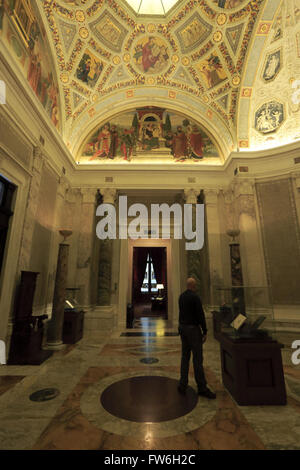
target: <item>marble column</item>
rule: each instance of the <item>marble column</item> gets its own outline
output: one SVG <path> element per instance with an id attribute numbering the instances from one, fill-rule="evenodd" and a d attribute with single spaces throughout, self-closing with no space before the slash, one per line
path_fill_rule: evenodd
<path id="1" fill-rule="evenodd" d="M 20 249 L 18 271 L 27 271 L 30 267 L 31 247 L 35 225 L 36 215 L 39 202 L 39 195 L 41 180 L 45 159 L 40 147 L 35 147 L 33 152 L 32 171 L 32 175 L 28 195 L 23 231 Z"/>
<path id="2" fill-rule="evenodd" d="M 210 278 L 209 269 L 208 256 L 207 233 L 206 226 L 205 228 L 205 232 L 204 247 L 200 250 L 194 250 L 186 251 L 187 261 L 187 273 L 188 277 L 193 277 L 196 279 L 198 292 L 202 300 L 203 304 L 209 304 L 210 302 L 209 282 Z M 185 204 L 193 204 L 194 210 L 199 198 L 200 190 L 190 189 L 184 189 Z M 206 219 L 204 224 L 206 225 Z"/>
<path id="3" fill-rule="evenodd" d="M 108 239 L 104 240 L 99 240 L 99 262 L 98 285 L 98 302 L 97 302 L 99 306 L 109 306 L 111 303 L 111 284 L 112 268 L 113 246 L 113 240 Z M 115 205 L 117 193 L 115 189 L 105 188 L 100 191 L 103 198 L 103 204 L 110 204 Z"/>
<path id="4" fill-rule="evenodd" d="M 218 204 L 219 189 L 207 189 L 205 192 L 205 200 L 207 219 L 207 230 L 209 254 L 210 276 L 210 284 L 211 306 L 219 307 L 220 297 L 220 293 L 218 292 L 218 288 L 223 285 L 223 278 L 224 280 L 223 272 L 222 257 L 221 234 L 220 218 Z"/>
<path id="5" fill-rule="evenodd" d="M 69 245 L 62 243 L 59 247 L 55 284 L 52 315 L 51 321 L 48 323 L 47 336 L 47 349 L 55 350 L 59 350 L 63 348 L 63 342 L 62 337 L 63 333 L 64 313 L 66 294 L 68 267 Z"/>
<path id="6" fill-rule="evenodd" d="M 98 282 L 93 277 L 92 266 L 92 262 L 94 254 L 94 248 L 96 241 L 96 196 L 97 190 L 88 188 L 86 189 L 81 189 L 82 198 L 81 203 L 81 207 L 78 215 L 80 222 L 78 240 L 77 265 L 76 278 L 76 287 L 80 287 L 80 302 L 83 308 L 88 311 L 92 305 L 92 283 Z"/>

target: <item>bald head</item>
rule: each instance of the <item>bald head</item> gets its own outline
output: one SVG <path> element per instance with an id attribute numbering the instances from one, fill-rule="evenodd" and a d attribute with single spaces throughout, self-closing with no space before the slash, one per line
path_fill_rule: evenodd
<path id="1" fill-rule="evenodd" d="M 194 291 L 196 290 L 197 283 L 195 279 L 193 278 L 188 278 L 187 281 L 187 289 Z"/>

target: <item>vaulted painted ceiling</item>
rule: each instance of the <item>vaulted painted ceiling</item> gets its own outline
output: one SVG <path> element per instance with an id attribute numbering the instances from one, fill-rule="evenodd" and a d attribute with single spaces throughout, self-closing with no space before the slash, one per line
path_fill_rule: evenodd
<path id="1" fill-rule="evenodd" d="M 38 0 L 34 8 L 49 43 L 59 90 L 60 102 L 60 133 L 76 160 L 85 141 L 100 125 L 114 116 L 150 105 L 170 110 L 197 122 L 217 146 L 223 162 L 233 149 L 251 147 L 250 138 L 254 131 L 264 136 L 263 119 L 271 108 L 251 109 L 253 116 L 257 115 L 258 123 L 250 117 L 249 99 L 263 84 L 257 81 L 257 70 L 263 66 L 267 57 L 263 52 L 269 44 L 271 65 L 279 57 L 281 69 L 284 58 L 275 55 L 272 59 L 272 48 L 280 47 L 281 34 L 273 40 L 279 43 L 274 44 L 270 36 L 274 32 L 281 5 L 287 3 L 280 0 L 161 0 L 154 1 L 137 0 Z M 292 5 L 294 26 L 298 27 L 298 0 L 288 0 Z M 274 73 L 269 82 L 276 78 L 279 69 L 275 67 Z M 277 116 L 277 125 L 284 120 Z M 282 112 L 276 104 L 276 112 Z M 285 20 L 280 29 L 286 27 Z M 261 80 L 268 85 L 268 80 Z"/>

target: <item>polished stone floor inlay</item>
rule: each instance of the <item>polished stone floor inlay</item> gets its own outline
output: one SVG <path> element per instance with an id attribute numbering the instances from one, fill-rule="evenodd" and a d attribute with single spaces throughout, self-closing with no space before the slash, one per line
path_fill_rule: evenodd
<path id="1" fill-rule="evenodd" d="M 174 332 L 165 332 L 161 335 L 159 335 L 155 332 L 125 332 L 127 333 L 123 333 L 119 336 L 124 337 L 155 337 L 160 336 L 164 337 L 179 336 L 179 334 Z"/>
<path id="2" fill-rule="evenodd" d="M 146 364 L 154 364 L 159 362 L 159 360 L 155 358 L 150 357 L 148 358 L 144 358 L 140 360 L 141 363 Z"/>
<path id="3" fill-rule="evenodd" d="M 192 388 L 188 387 L 186 396 L 183 396 L 177 391 L 178 381 L 167 377 L 157 376 L 141 376 L 137 377 L 132 377 L 115 383 L 110 386 L 102 393 L 101 400 L 102 406 L 111 414 L 125 420 L 142 423 L 150 422 L 157 423 L 176 419 L 190 413 L 196 406 L 198 401 L 198 397 L 196 393 Z"/>
<path id="4" fill-rule="evenodd" d="M 30 397 L 29 397 L 31 401 L 39 402 L 43 402 L 52 400 L 59 396 L 60 393 L 59 390 L 58 390 L 54 388 L 48 388 L 50 389 L 46 389 L 40 390 L 30 395 Z"/>

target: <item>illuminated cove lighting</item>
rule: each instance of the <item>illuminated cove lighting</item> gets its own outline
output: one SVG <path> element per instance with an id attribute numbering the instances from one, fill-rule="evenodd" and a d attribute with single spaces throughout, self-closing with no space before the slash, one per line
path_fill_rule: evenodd
<path id="1" fill-rule="evenodd" d="M 127 2 L 135 12 L 141 15 L 163 15 L 167 14 L 170 9 L 179 1 L 177 0 L 126 0 Z"/>

